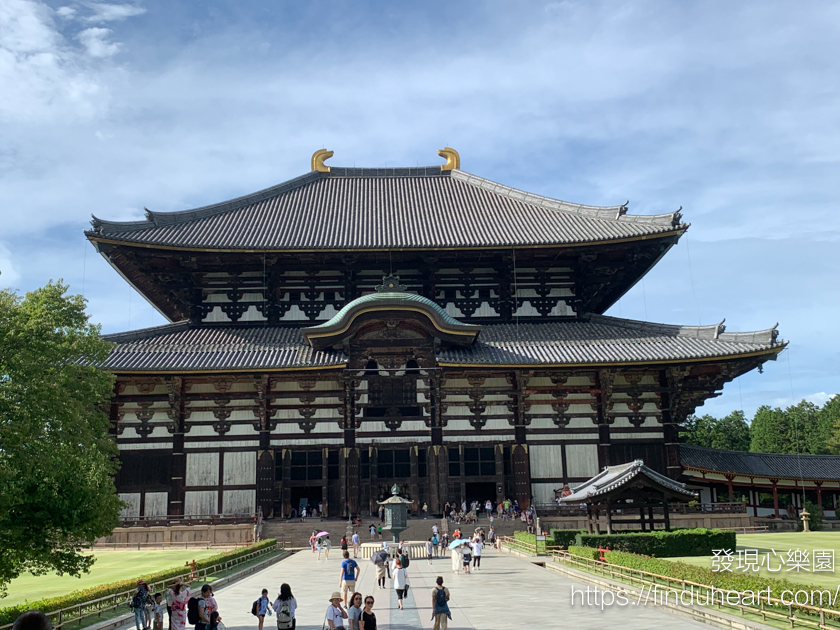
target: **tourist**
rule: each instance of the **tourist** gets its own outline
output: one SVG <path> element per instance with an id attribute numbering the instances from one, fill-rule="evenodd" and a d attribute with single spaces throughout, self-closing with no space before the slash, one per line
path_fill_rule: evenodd
<path id="1" fill-rule="evenodd" d="M 345 535 L 343 535 L 340 541 L 340 548 L 342 552 L 347 551 L 349 548 L 349 542 L 347 538 L 345 533 Z"/>
<path id="2" fill-rule="evenodd" d="M 451 549 L 452 568 L 454 573 L 458 574 L 462 565 L 462 560 L 461 555 L 460 546 Z"/>
<path id="3" fill-rule="evenodd" d="M 488 499 L 485 503 L 485 511 L 488 518 L 492 518 L 493 508 L 493 503 Z"/>
<path id="4" fill-rule="evenodd" d="M 493 524 L 494 525 L 495 520 L 492 510 L 489 514 L 489 524 L 492 529 Z"/>
<path id="5" fill-rule="evenodd" d="M 209 621 L 208 630 L 225 630 L 224 625 L 221 623 L 222 619 L 218 612 L 219 611 L 214 611 L 210 614 Z"/>
<path id="6" fill-rule="evenodd" d="M 476 569 L 480 568 L 481 558 L 483 546 L 483 542 L 480 535 L 475 537 L 472 545 L 473 559 L 473 567 Z"/>
<path id="7" fill-rule="evenodd" d="M 436 585 L 432 591 L 432 620 L 434 620 L 434 626 L 433 630 L 447 630 L 448 626 L 448 620 L 451 619 L 451 613 L 448 604 L 450 598 L 450 594 L 447 588 L 443 586 L 444 579 L 439 575 L 436 579 Z"/>
<path id="8" fill-rule="evenodd" d="M 172 606 L 174 599 L 173 589 L 170 585 L 170 587 L 166 589 L 165 594 L 166 608 L 168 616 L 168 624 L 169 630 L 172 630 Z"/>
<path id="9" fill-rule="evenodd" d="M 439 534 L 439 528 L 437 524 L 433 524 L 432 529 L 432 534 L 436 536 L 437 535 Z"/>
<path id="10" fill-rule="evenodd" d="M 301 521 L 303 521 L 305 520 L 307 515 L 307 511 L 306 506 L 302 506 L 304 507 L 301 507 Z"/>
<path id="11" fill-rule="evenodd" d="M 491 524 L 491 526 L 488 533 L 488 537 L 487 539 L 490 544 L 495 544 L 496 540 L 496 534 L 493 526 Z"/>
<path id="12" fill-rule="evenodd" d="M 197 630 L 208 630 L 210 622 L 210 616 L 213 612 L 218 610 L 218 605 L 212 593 L 212 587 L 208 584 L 204 584 L 201 589 L 201 596 L 198 600 L 199 623 L 195 626 Z"/>
<path id="13" fill-rule="evenodd" d="M 374 540 L 376 536 L 376 526 L 372 523 L 369 528 L 370 532 L 371 540 Z"/>
<path id="14" fill-rule="evenodd" d="M 380 506 L 378 510 L 378 514 L 380 519 L 380 522 L 384 522 L 385 512 L 384 507 Z"/>
<path id="15" fill-rule="evenodd" d="M 424 502 L 422 509 L 424 514 L 424 519 L 427 519 L 428 515 L 428 507 L 427 503 Z"/>
<path id="16" fill-rule="evenodd" d="M 393 585 L 398 599 L 398 607 L 401 611 L 403 608 L 403 599 L 407 592 L 408 587 L 407 574 L 407 570 L 403 567 L 399 558 L 394 561 Z"/>
<path id="17" fill-rule="evenodd" d="M 444 533 L 441 539 L 441 548 L 444 549 L 448 548 L 449 542 L 450 542 L 449 535 L 448 533 Z"/>
<path id="18" fill-rule="evenodd" d="M 363 603 L 362 605 L 363 598 L 362 593 L 354 592 L 351 598 L 350 605 L 347 611 L 349 626 L 349 630 L 359 630 L 359 623 L 361 618 Z"/>
<path id="19" fill-rule="evenodd" d="M 166 608 L 162 602 L 162 594 L 157 592 L 154 596 L 153 619 L 153 630 L 162 630 L 163 628 L 164 613 L 166 612 Z"/>
<path id="20" fill-rule="evenodd" d="M 356 558 L 358 557 L 358 553 L 360 549 L 360 539 L 357 529 L 353 534 L 351 540 L 354 551 L 353 553 L 353 557 Z"/>
<path id="21" fill-rule="evenodd" d="M 325 554 L 325 560 L 329 560 L 329 555 L 331 548 L 331 542 L 328 535 L 323 537 L 322 543 L 322 547 Z"/>
<path id="22" fill-rule="evenodd" d="M 341 606 L 341 594 L 338 592 L 333 592 L 330 598 L 330 604 L 327 609 L 326 614 L 326 619 L 329 629 L 333 630 L 337 628 L 345 628 L 344 621 L 348 616 L 346 612 Z"/>
<path id="23" fill-rule="evenodd" d="M 297 602 L 293 595 L 289 584 L 283 583 L 280 588 L 280 591 L 273 605 L 273 608 L 276 615 L 277 628 L 280 630 L 294 629 L 296 625 L 295 617 L 297 606 Z"/>
<path id="24" fill-rule="evenodd" d="M 435 546 L 431 537 L 430 537 L 425 544 L 426 551 L 427 555 L 427 559 L 430 566 L 431 566 Z"/>
<path id="25" fill-rule="evenodd" d="M 346 549 L 342 554 L 344 559 L 341 564 L 340 583 L 340 588 L 344 605 L 347 606 L 347 602 L 348 594 L 355 593 L 355 587 L 360 571 L 360 567 L 354 560 L 349 558 L 349 553 Z"/>
<path id="26" fill-rule="evenodd" d="M 382 527 L 380 524 L 377 528 L 377 531 L 379 539 L 382 540 Z"/>
<path id="27" fill-rule="evenodd" d="M 11 630 L 54 630 L 52 622 L 46 614 L 37 610 L 32 610 L 23 613 L 16 618 Z"/>
<path id="28" fill-rule="evenodd" d="M 180 580 L 176 580 L 170 588 L 172 595 L 172 613 L 170 619 L 171 630 L 185 630 L 187 622 L 187 604 L 190 598 L 190 587 L 182 584 Z"/>
<path id="29" fill-rule="evenodd" d="M 365 599 L 365 603 L 360 622 L 360 630 L 377 630 L 377 626 L 375 614 L 373 613 L 372 609 L 374 602 L 373 596 L 367 596 Z"/>
<path id="30" fill-rule="evenodd" d="M 456 528 L 456 529 L 453 534 L 453 540 L 457 540 L 461 538 L 461 532 L 460 528 Z"/>
<path id="31" fill-rule="evenodd" d="M 144 580 L 137 580 L 137 589 L 130 602 L 129 606 L 133 611 L 136 630 L 149 630 L 149 626 L 146 625 L 146 605 L 150 597 L 148 587 Z"/>
<path id="32" fill-rule="evenodd" d="M 317 542 L 317 531 L 313 530 L 309 540 L 312 551 L 314 553 L 316 552 Z"/>
<path id="33" fill-rule="evenodd" d="M 266 615 L 271 615 L 270 602 L 267 589 L 262 589 L 260 598 L 255 603 L 257 608 L 258 624 L 259 630 L 263 630 L 264 620 Z"/>
<path id="34" fill-rule="evenodd" d="M 439 548 L 440 540 L 436 532 L 432 536 L 431 540 L 433 548 L 433 553 L 435 557 L 439 557 Z"/>
<path id="35" fill-rule="evenodd" d="M 375 563 L 376 569 L 376 577 L 377 583 L 379 588 L 385 588 L 386 572 L 387 574 L 386 564 L 387 560 L 386 562 Z"/>
<path id="36" fill-rule="evenodd" d="M 461 546 L 462 551 L 463 555 L 462 557 L 463 563 L 464 573 L 470 573 L 470 565 L 472 557 L 471 552 L 471 543 L 468 543 Z"/>

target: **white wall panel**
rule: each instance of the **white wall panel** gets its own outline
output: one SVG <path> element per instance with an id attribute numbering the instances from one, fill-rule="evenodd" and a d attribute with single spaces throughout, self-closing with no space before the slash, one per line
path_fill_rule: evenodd
<path id="1" fill-rule="evenodd" d="M 560 484 L 536 483 L 532 483 L 531 485 L 534 502 L 538 504 L 544 504 L 553 503 L 555 500 L 555 496 L 554 491 L 556 487 L 560 487 Z"/>
<path id="2" fill-rule="evenodd" d="M 531 478 L 547 478 L 562 477 L 562 446 L 558 445 L 535 445 L 531 444 L 529 448 Z"/>
<path id="3" fill-rule="evenodd" d="M 120 500 L 127 504 L 127 506 L 122 508 L 120 512 L 120 516 L 125 517 L 136 517 L 140 516 L 140 503 L 141 497 L 140 493 L 121 493 L 118 495 Z"/>
<path id="4" fill-rule="evenodd" d="M 245 452 L 226 452 L 224 458 L 224 464 L 223 485 L 251 485 L 256 483 L 256 471 L 257 453 L 253 451 L 247 451 Z"/>
<path id="5" fill-rule="evenodd" d="M 592 477 L 598 473 L 598 447 L 594 444 L 569 444 L 566 446 L 567 468 L 567 472 L 570 477 Z"/>
<path id="6" fill-rule="evenodd" d="M 217 486 L 219 483 L 219 452 L 211 452 L 209 453 L 191 453 L 187 454 L 186 469 L 186 477 L 185 484 L 188 486 Z"/>
<path id="7" fill-rule="evenodd" d="M 254 513 L 256 509 L 256 504 L 255 500 L 256 494 L 256 490 L 224 490 L 222 499 L 223 503 L 222 514 L 231 514 Z"/>
<path id="8" fill-rule="evenodd" d="M 168 492 L 145 492 L 144 511 L 144 516 L 149 517 L 162 517 L 167 515 L 168 511 Z"/>
<path id="9" fill-rule="evenodd" d="M 187 491 L 185 494 L 185 505 L 184 510 L 186 516 L 209 515 L 213 515 L 218 513 L 218 491 Z"/>

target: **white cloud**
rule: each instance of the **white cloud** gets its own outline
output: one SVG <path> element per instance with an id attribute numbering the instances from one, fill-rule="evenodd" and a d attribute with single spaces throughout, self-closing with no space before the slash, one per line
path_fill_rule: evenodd
<path id="1" fill-rule="evenodd" d="M 147 9 L 130 4 L 89 3 L 87 6 L 94 11 L 94 15 L 87 17 L 85 21 L 92 22 L 102 22 L 119 21 L 146 13 Z"/>
<path id="2" fill-rule="evenodd" d="M 63 6 L 56 9 L 56 14 L 60 17 L 66 19 L 73 19 L 76 14 L 76 9 L 72 7 L 68 6 Z"/>
<path id="3" fill-rule="evenodd" d="M 109 36 L 114 32 L 110 29 L 101 27 L 92 27 L 80 31 L 76 36 L 79 42 L 83 45 L 90 56 L 97 58 L 105 58 L 115 55 L 121 48 L 121 44 L 108 41 Z"/>
<path id="4" fill-rule="evenodd" d="M 2 243 L 0 243 L 0 288 L 14 287 L 20 279 L 20 274 L 16 269 L 12 260 L 12 255 L 8 248 Z"/>

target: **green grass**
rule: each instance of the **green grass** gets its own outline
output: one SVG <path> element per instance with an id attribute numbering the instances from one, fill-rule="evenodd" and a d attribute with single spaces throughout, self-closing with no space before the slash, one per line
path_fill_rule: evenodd
<path id="1" fill-rule="evenodd" d="M 189 561 L 202 559 L 220 553 L 218 549 L 173 549 L 169 550 L 98 550 L 94 553 L 96 560 L 90 572 L 78 578 L 66 575 L 62 576 L 51 574 L 36 576 L 25 574 L 11 581 L 8 587 L 8 595 L 0 600 L 0 607 L 5 607 L 28 601 L 63 595 L 77 590 L 127 579 L 138 578 L 150 573 L 182 565 Z"/>
<path id="2" fill-rule="evenodd" d="M 757 549 L 760 560 L 766 554 L 770 554 L 770 564 L 775 569 L 779 564 L 779 558 L 787 559 L 788 550 L 799 549 L 813 554 L 813 550 L 834 550 L 836 567 L 840 572 L 840 530 L 829 532 L 789 532 L 758 534 L 737 534 L 738 549 Z M 780 571 L 769 571 L 762 565 L 757 575 L 768 577 L 777 577 L 799 582 L 836 587 L 838 583 L 838 573 L 787 570 L 783 565 Z M 679 561 L 699 566 L 711 567 L 711 557 L 684 557 L 666 558 L 666 560 Z M 737 555 L 733 554 L 735 558 L 732 566 L 733 572 L 737 567 Z M 772 550 L 776 550 L 777 556 L 773 556 Z M 814 560 L 812 554 L 809 559 Z"/>

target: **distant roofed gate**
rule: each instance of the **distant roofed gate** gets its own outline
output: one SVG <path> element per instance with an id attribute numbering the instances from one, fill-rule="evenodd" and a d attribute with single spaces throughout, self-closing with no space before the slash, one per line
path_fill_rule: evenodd
<path id="1" fill-rule="evenodd" d="M 587 531 L 601 533 L 598 521 L 601 510 L 605 511 L 607 518 L 607 532 L 613 534 L 613 524 L 640 524 L 641 531 L 654 530 L 661 523 L 666 531 L 670 531 L 669 501 L 681 502 L 685 503 L 696 498 L 695 493 L 687 489 L 685 485 L 675 481 L 645 466 L 643 460 L 636 460 L 622 465 L 607 467 L 599 474 L 575 489 L 572 495 L 559 499 L 560 504 L 572 504 L 587 503 Z M 636 510 L 639 514 L 639 520 L 628 515 Z M 653 512 L 656 508 L 661 509 L 661 517 Z M 621 514 L 620 518 L 613 517 L 614 512 Z"/>

